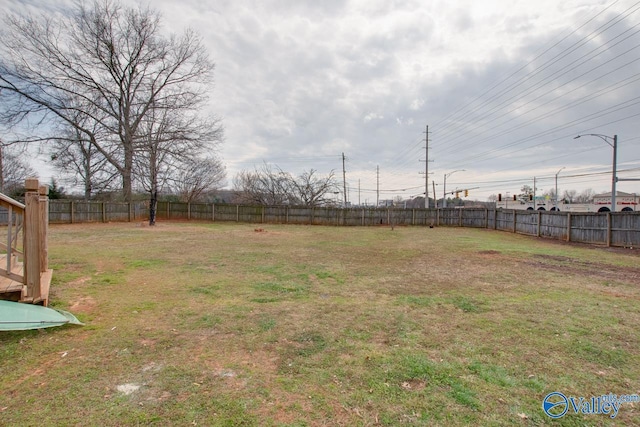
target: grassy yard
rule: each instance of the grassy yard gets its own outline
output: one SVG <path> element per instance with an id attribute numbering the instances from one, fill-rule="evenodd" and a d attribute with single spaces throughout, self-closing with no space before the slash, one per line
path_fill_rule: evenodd
<path id="1" fill-rule="evenodd" d="M 86 326 L 0 334 L 0 425 L 21 426 L 97 425 L 102 426 L 147 425 L 264 425 L 268 426 L 371 425 L 640 425 L 640 404 L 623 404 L 616 418 L 569 413 L 555 422 L 540 409 L 544 395 L 557 390 L 571 397 L 640 393 L 640 252 L 572 245 L 487 230 L 448 228 L 359 228 L 259 225 L 180 223 L 159 223 L 155 228 L 134 224 L 105 224 L 50 227 L 49 260 L 54 271 L 51 306 L 72 311 Z"/>

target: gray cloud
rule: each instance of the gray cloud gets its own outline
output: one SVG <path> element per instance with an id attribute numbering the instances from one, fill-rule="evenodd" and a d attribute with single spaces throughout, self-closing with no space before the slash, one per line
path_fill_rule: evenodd
<path id="1" fill-rule="evenodd" d="M 589 52 L 618 35 L 618 40 L 634 33 L 639 11 L 591 39 L 573 53 L 561 52 L 634 4 L 631 0 L 621 1 L 595 19 L 588 21 L 610 4 L 602 0 L 476 1 L 254 1 L 215 2 L 159 0 L 151 5 L 163 12 L 166 31 L 179 32 L 188 26 L 198 30 L 216 62 L 216 86 L 212 93 L 212 112 L 223 118 L 227 136 L 223 155 L 231 175 L 267 160 L 293 173 L 312 168 L 325 172 L 341 168 L 340 153 L 348 155 L 348 179 L 351 187 L 375 188 L 375 167 L 380 164 L 382 185 L 386 189 L 412 188 L 415 196 L 424 182 L 423 171 L 425 125 L 430 125 L 433 180 L 441 182 L 443 173 L 460 168 L 468 171 L 456 174 L 450 185 L 484 182 L 474 194 L 481 199 L 493 193 L 519 190 L 518 180 L 552 176 L 562 166 L 566 175 L 601 172 L 609 169 L 611 148 L 596 138 L 571 139 L 577 133 L 599 133 L 620 136 L 620 159 L 629 168 L 640 167 L 640 145 L 636 125 L 640 108 L 631 101 L 640 94 L 640 81 L 615 88 L 615 84 L 640 73 L 640 61 L 624 65 L 640 58 L 639 49 L 623 53 L 640 44 L 637 34 L 591 58 Z M 584 178 L 565 179 L 565 185 L 578 189 L 589 187 L 606 191 L 611 176 L 590 175 Z M 48 1 L 30 0 L 28 10 L 47 7 Z M 636 186 L 625 182 L 619 189 L 632 192 Z M 565 35 L 566 40 L 542 54 Z M 602 63 L 602 68 L 583 74 Z M 571 37 L 569 33 L 587 23 Z"/>

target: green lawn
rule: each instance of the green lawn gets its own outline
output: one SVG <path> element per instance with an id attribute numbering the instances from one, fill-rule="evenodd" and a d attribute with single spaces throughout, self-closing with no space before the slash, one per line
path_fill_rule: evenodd
<path id="1" fill-rule="evenodd" d="M 87 325 L 0 334 L 0 425 L 21 426 L 97 425 L 102 426 L 145 425 L 262 425 L 271 426 L 362 425 L 640 425 L 640 403 L 622 405 L 616 418 L 569 413 L 555 422 L 542 411 L 542 399 L 553 390 L 575 397 L 640 393 L 640 252 L 572 245 L 494 231 L 458 228 L 277 226 L 241 224 L 159 223 L 155 228 L 137 224 L 55 225 L 50 228 L 49 257 L 54 273 L 50 306 L 71 311 Z"/>

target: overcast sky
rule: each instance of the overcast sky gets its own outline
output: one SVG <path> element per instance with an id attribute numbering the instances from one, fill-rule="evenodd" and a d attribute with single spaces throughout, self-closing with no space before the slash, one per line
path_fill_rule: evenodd
<path id="1" fill-rule="evenodd" d="M 346 174 L 349 202 L 375 203 L 378 166 L 380 199 L 423 195 L 425 182 L 425 127 L 429 125 L 429 194 L 435 180 L 437 196 L 442 197 L 443 174 L 464 168 L 447 179 L 447 190 L 470 188 L 470 198 L 482 200 L 494 193 L 516 193 L 536 176 L 538 192 L 555 186 L 554 177 L 559 170 L 559 189 L 611 191 L 612 148 L 597 137 L 572 138 L 579 133 L 618 134 L 619 178 L 640 178 L 640 33 L 640 2 L 600 0 L 468 0 L 251 1 L 154 0 L 151 5 L 162 12 L 165 31 L 179 33 L 189 26 L 199 31 L 216 65 L 215 86 L 211 94 L 211 111 L 223 119 L 226 136 L 221 155 L 227 167 L 229 187 L 237 171 L 259 167 L 264 161 L 294 174 L 313 168 L 323 175 L 333 171 L 342 180 L 342 152 L 346 157 Z M 61 6 L 53 0 L 1 0 L 9 9 L 34 11 Z M 640 182 L 619 182 L 618 191 L 640 192 Z"/>

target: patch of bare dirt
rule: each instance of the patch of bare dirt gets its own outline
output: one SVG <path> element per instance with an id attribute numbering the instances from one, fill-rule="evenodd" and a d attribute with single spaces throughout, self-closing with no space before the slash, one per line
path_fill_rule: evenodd
<path id="1" fill-rule="evenodd" d="M 87 276 L 84 276 L 72 281 L 67 283 L 67 286 L 70 287 L 80 287 L 82 286 L 90 280 L 91 278 Z"/>
<path id="2" fill-rule="evenodd" d="M 412 379 L 402 382 L 401 386 L 404 390 L 411 391 L 420 391 L 424 390 L 426 386 L 426 382 L 422 380 Z"/>
<path id="3" fill-rule="evenodd" d="M 482 250 L 477 252 L 479 253 L 477 254 L 484 255 L 497 255 L 502 253 L 500 251 L 492 250 Z"/>
<path id="4" fill-rule="evenodd" d="M 69 306 L 69 311 L 76 313 L 90 313 L 94 311 L 97 305 L 97 303 L 95 299 L 89 296 L 81 297 L 72 302 L 70 308 Z"/>
<path id="5" fill-rule="evenodd" d="M 589 276 L 625 283 L 640 285 L 640 268 L 625 266 L 619 266 L 608 264 L 576 260 L 569 257 L 538 254 L 533 256 L 533 260 L 524 262 L 524 264 L 548 271 L 558 272 L 564 274 L 571 274 L 584 277 Z"/>

